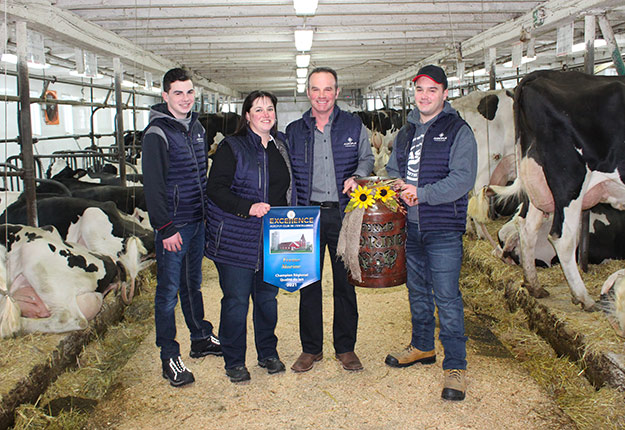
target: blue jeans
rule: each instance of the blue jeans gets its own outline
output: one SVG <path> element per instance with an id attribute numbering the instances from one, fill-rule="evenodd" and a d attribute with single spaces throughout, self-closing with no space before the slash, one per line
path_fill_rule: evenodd
<path id="1" fill-rule="evenodd" d="M 463 252 L 462 237 L 463 233 L 458 231 L 435 231 L 419 232 L 417 223 L 407 222 L 406 258 L 407 262 L 407 283 L 412 319 L 412 345 L 422 351 L 434 350 L 434 334 L 435 330 L 434 303 L 438 309 L 440 327 L 439 338 L 444 348 L 445 357 L 443 363 L 443 369 L 466 369 L 466 338 L 464 334 L 464 315 L 462 298 L 459 288 L 459 278 Z"/>
<path id="2" fill-rule="evenodd" d="M 277 347 L 277 337 L 275 333 L 277 322 L 277 296 L 278 288 L 263 281 L 263 270 L 246 269 L 223 263 L 215 263 L 218 271 L 220 284 L 223 293 L 219 331 L 219 336 L 224 358 L 226 370 L 245 365 L 247 326 L 247 318 L 250 295 L 253 302 L 253 320 L 257 357 L 259 361 L 273 357 L 278 358 Z"/>
<path id="3" fill-rule="evenodd" d="M 162 236 L 155 232 L 155 246 L 157 266 L 157 284 L 155 298 L 156 345 L 161 348 L 161 359 L 166 360 L 180 355 L 180 348 L 176 339 L 175 308 L 179 294 L 182 310 L 186 324 L 189 329 L 192 341 L 206 339 L 212 334 L 213 327 L 211 323 L 204 320 L 204 308 L 201 290 L 202 276 L 202 263 L 204 247 L 204 222 L 198 222 L 176 226 L 182 238 L 181 250 L 177 252 L 166 251 L 163 247 Z"/>

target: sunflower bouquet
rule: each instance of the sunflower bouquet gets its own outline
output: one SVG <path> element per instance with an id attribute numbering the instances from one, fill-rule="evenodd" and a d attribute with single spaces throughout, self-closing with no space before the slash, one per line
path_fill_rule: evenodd
<path id="1" fill-rule="evenodd" d="M 359 185 L 354 192 L 350 194 L 351 198 L 345 210 L 346 213 L 358 208 L 367 209 L 378 203 L 381 203 L 393 212 L 405 213 L 405 209 L 400 202 L 398 193 L 394 191 L 393 186 L 396 180 L 394 179 L 383 179 L 375 177 L 368 181 L 365 185 Z"/>

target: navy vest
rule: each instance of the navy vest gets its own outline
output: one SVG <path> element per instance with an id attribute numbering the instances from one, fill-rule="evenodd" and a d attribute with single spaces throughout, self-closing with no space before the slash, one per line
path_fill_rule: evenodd
<path id="1" fill-rule="evenodd" d="M 208 213 L 206 229 L 206 241 L 205 256 L 219 263 L 228 264 L 249 269 L 259 270 L 262 256 L 262 219 L 248 216 L 244 217 L 235 215 L 219 208 L 212 200 L 208 199 Z M 228 136 L 219 145 L 226 144 L 230 146 L 236 161 L 236 169 L 231 188 L 232 192 L 242 198 L 255 202 L 267 202 L 268 185 L 267 158 L 259 136 L 249 131 L 247 136 Z M 288 167 L 290 162 L 283 135 L 278 135 L 274 140 Z M 291 201 L 291 196 L 287 196 L 287 200 Z"/>
<path id="2" fill-rule="evenodd" d="M 154 119 L 147 128 L 154 126 L 160 128 L 164 133 L 167 140 L 169 159 L 169 168 L 166 180 L 166 186 L 169 214 L 174 224 L 178 225 L 190 222 L 203 221 L 205 212 L 205 193 L 207 178 L 207 159 L 205 151 L 204 136 L 205 130 L 197 120 L 197 113 L 193 112 L 191 121 L 189 125 L 189 131 L 180 123 L 168 117 L 161 117 Z"/>
<path id="3" fill-rule="evenodd" d="M 466 123 L 458 114 L 442 112 L 428 129 L 424 137 L 419 169 L 419 187 L 436 182 L 449 175 L 449 162 L 451 147 L 455 140 L 456 134 Z M 466 231 L 467 194 L 455 201 L 438 205 L 431 205 L 420 202 L 418 206 L 419 231 Z M 416 128 L 414 124 L 408 123 L 402 127 L 398 134 L 395 145 L 396 154 L 399 171 L 406 177 L 408 156 Z"/>
<path id="4" fill-rule="evenodd" d="M 358 148 L 362 126 L 362 120 L 348 112 L 343 111 L 335 105 L 331 130 L 331 140 L 334 162 L 334 171 L 342 216 L 350 197 L 342 193 L 344 181 L 355 173 L 358 166 Z M 310 204 L 310 196 L 312 188 L 314 135 L 315 129 L 315 118 L 310 115 L 310 109 L 300 119 L 289 124 L 286 130 L 296 189 L 298 205 L 306 206 Z"/>

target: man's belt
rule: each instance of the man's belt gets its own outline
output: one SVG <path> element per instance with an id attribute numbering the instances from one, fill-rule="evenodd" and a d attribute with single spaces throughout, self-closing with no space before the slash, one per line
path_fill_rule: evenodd
<path id="1" fill-rule="evenodd" d="M 331 201 L 321 202 L 311 201 L 310 204 L 312 206 L 319 206 L 323 209 L 337 208 L 339 207 L 339 203 L 335 201 Z"/>

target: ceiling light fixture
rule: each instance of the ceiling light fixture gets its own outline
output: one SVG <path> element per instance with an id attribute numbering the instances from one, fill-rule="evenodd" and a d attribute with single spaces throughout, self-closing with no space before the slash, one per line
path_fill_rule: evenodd
<path id="1" fill-rule="evenodd" d="M 17 56 L 14 54 L 7 53 L 3 53 L 0 59 L 2 62 L 10 64 L 17 64 Z M 29 68 L 36 69 L 47 69 L 51 67 L 51 65 L 47 63 L 43 64 L 31 61 L 27 61 L 27 64 Z"/>
<path id="2" fill-rule="evenodd" d="M 298 84 L 297 87 L 297 92 L 300 93 L 304 93 L 305 91 L 305 84 Z"/>
<path id="3" fill-rule="evenodd" d="M 574 44 L 572 47 L 572 52 L 581 52 L 585 51 L 586 47 L 586 43 L 577 43 L 579 44 Z M 605 40 L 603 39 L 595 39 L 594 43 L 594 47 L 596 48 L 605 47 L 607 44 Z"/>
<path id="4" fill-rule="evenodd" d="M 298 78 L 306 78 L 308 73 L 308 69 L 306 68 L 300 68 L 296 69 L 296 74 Z"/>
<path id="5" fill-rule="evenodd" d="M 298 68 L 306 68 L 309 66 L 310 62 L 310 55 L 308 54 L 299 54 L 301 55 L 296 55 L 296 64 Z"/>
<path id="6" fill-rule="evenodd" d="M 314 16 L 318 5 L 318 0 L 293 0 L 296 16 Z"/>
<path id="7" fill-rule="evenodd" d="M 525 64 L 537 60 L 537 58 L 536 56 L 532 57 L 523 56 L 521 60 L 521 64 Z M 509 68 L 513 67 L 512 61 L 509 61 L 505 63 L 504 62 L 503 67 Z"/>
<path id="8" fill-rule="evenodd" d="M 478 69 L 474 71 L 467 73 L 466 72 L 466 76 L 484 76 L 487 74 L 485 69 L 483 67 L 482 69 Z"/>
<path id="9" fill-rule="evenodd" d="M 301 52 L 310 51 L 312 46 L 313 36 L 313 30 L 299 29 L 294 31 L 295 44 L 296 50 Z"/>
<path id="10" fill-rule="evenodd" d="M 306 84 L 307 79 L 305 78 L 297 78 L 296 80 L 299 85 Z"/>
<path id="11" fill-rule="evenodd" d="M 70 70 L 69 73 L 72 76 L 80 77 L 82 78 L 86 78 L 101 79 L 105 76 L 99 73 L 94 76 L 90 76 L 85 74 L 86 73 L 80 73 L 76 70 Z"/>

